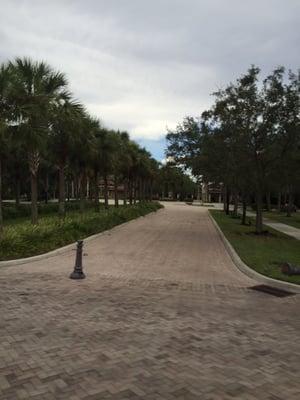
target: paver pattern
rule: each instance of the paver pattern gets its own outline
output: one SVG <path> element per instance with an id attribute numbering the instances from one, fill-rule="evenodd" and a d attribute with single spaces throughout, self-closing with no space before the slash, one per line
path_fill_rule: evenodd
<path id="1" fill-rule="evenodd" d="M 187 399 L 242 399 L 295 400 L 300 398 L 299 364 L 300 354 L 299 334 L 300 330 L 299 296 L 277 298 L 247 289 L 255 283 L 236 270 L 204 208 L 172 204 L 168 204 L 164 210 L 117 228 L 88 243 L 85 249 L 84 265 L 87 278 L 81 282 L 68 279 L 74 263 L 74 252 L 32 263 L 0 269 L 0 399 L 68 399 L 72 400 L 133 399 Z"/>

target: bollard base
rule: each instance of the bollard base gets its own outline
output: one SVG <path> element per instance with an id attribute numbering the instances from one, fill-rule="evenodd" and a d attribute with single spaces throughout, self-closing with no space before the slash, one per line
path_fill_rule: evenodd
<path id="1" fill-rule="evenodd" d="M 86 277 L 84 273 L 79 271 L 73 271 L 70 275 L 70 279 L 84 279 Z"/>

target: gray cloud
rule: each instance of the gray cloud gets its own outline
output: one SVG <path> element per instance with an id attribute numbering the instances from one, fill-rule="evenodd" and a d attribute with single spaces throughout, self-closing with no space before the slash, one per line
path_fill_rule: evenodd
<path id="1" fill-rule="evenodd" d="M 58 1 L 14 0 L 0 0 L 0 61 L 17 56 L 29 56 L 47 61 L 67 74 L 75 96 L 85 103 L 90 112 L 99 116 L 107 125 L 116 128 L 129 129 L 134 138 L 159 139 L 164 135 L 166 125 L 172 127 L 187 114 L 198 115 L 212 103 L 210 92 L 234 79 L 253 63 L 262 67 L 264 72 L 268 72 L 274 67 L 281 64 L 293 69 L 300 67 L 298 47 L 300 39 L 300 2 L 296 0 L 281 1 L 273 0 L 248 1 L 232 0 L 114 0 Z"/>

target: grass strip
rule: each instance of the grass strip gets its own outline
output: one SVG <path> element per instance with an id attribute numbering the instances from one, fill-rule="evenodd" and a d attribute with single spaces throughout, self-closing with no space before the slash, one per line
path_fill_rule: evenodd
<path id="1" fill-rule="evenodd" d="M 300 276 L 288 276 L 281 273 L 280 264 L 284 262 L 289 262 L 293 264 L 300 265 L 300 244 L 299 240 L 295 239 L 268 227 L 264 227 L 270 233 L 267 235 L 256 235 L 254 232 L 254 219 L 252 226 L 242 226 L 240 220 L 226 215 L 223 211 L 210 210 L 210 212 L 224 234 L 245 264 L 256 271 L 262 274 L 272 278 L 297 284 L 300 284 Z"/>

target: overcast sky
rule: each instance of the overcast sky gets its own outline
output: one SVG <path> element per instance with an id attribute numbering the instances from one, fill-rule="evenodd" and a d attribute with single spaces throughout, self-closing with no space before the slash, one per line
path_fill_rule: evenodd
<path id="1" fill-rule="evenodd" d="M 152 151 L 157 159 L 163 158 L 165 126 L 172 128 L 187 115 L 197 116 L 212 103 L 211 93 L 239 76 L 252 64 L 258 65 L 267 73 L 280 64 L 295 70 L 300 67 L 300 0 L 94 0 L 0 0 L 0 62 L 18 56 L 29 56 L 35 59 L 44 60 L 67 74 L 74 95 L 83 102 L 91 113 L 100 117 L 106 126 L 129 131 L 132 137 Z"/>

